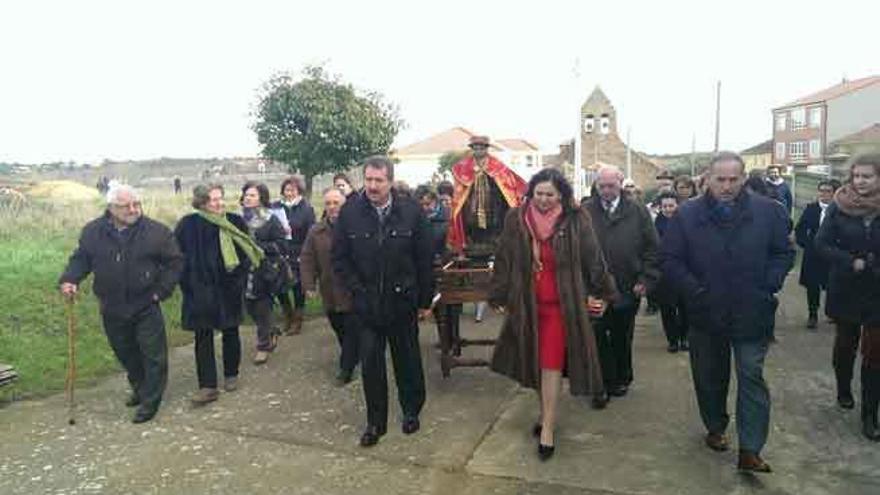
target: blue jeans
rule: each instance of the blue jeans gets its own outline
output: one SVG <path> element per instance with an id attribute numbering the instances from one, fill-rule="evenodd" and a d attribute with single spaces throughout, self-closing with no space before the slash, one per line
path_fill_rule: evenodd
<path id="1" fill-rule="evenodd" d="M 768 350 L 768 343 L 766 338 L 743 340 L 693 331 L 689 335 L 691 366 L 700 414 L 703 422 L 709 433 L 723 434 L 729 422 L 727 410 L 727 399 L 730 377 L 731 350 L 733 351 L 737 376 L 736 422 L 740 450 L 759 454 L 764 446 L 768 435 L 771 403 L 769 390 L 763 376 L 764 361 Z"/>

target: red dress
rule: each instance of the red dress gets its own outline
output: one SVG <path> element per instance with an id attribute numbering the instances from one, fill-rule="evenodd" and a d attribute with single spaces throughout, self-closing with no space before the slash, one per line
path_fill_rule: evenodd
<path id="1" fill-rule="evenodd" d="M 565 363 L 566 351 L 565 347 L 566 339 L 564 321 L 560 301 L 556 277 L 556 261 L 550 239 L 540 243 L 542 270 L 534 274 L 534 285 L 536 296 L 538 321 L 539 359 L 540 368 L 548 370 L 562 370 Z"/>

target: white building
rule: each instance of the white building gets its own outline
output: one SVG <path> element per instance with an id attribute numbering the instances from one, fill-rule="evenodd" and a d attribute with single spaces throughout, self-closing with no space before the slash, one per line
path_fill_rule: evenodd
<path id="1" fill-rule="evenodd" d="M 398 149 L 391 154 L 399 161 L 395 166 L 395 180 L 403 180 L 412 187 L 429 182 L 439 177 L 439 158 L 449 152 L 467 152 L 469 139 L 478 134 L 461 127 L 455 127 Z M 526 139 L 512 138 L 508 139 L 492 139 L 489 152 L 527 181 L 542 168 L 541 154 L 538 147 Z"/>

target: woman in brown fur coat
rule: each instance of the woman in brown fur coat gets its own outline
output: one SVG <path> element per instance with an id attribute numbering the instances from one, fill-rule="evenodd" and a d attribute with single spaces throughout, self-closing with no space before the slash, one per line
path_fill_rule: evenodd
<path id="1" fill-rule="evenodd" d="M 532 430 L 539 438 L 538 455 L 543 461 L 553 455 L 556 414 L 563 372 L 568 376 L 572 395 L 592 395 L 596 407 L 604 406 L 606 399 L 597 347 L 590 321 L 590 316 L 600 316 L 609 302 L 616 298 L 616 291 L 586 211 L 575 207 L 571 186 L 559 171 L 545 168 L 531 179 L 525 204 L 507 213 L 495 260 L 490 303 L 506 317 L 492 360 L 492 369 L 517 381 L 522 385 L 540 391 L 541 420 Z"/>

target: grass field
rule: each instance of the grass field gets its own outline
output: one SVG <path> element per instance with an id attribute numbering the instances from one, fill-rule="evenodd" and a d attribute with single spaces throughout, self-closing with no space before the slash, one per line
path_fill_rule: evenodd
<path id="1" fill-rule="evenodd" d="M 79 232 L 84 224 L 102 213 L 103 207 L 99 200 L 72 203 L 44 202 L 33 200 L 25 204 L 0 204 L 0 362 L 13 365 L 19 373 L 19 381 L 13 386 L 0 389 L 0 404 L 15 399 L 36 397 L 63 390 L 67 361 L 67 316 L 65 304 L 57 289 L 57 280 L 77 242 Z M 77 371 L 79 384 L 86 384 L 120 369 L 104 336 L 96 299 L 91 292 L 91 277 L 82 284 L 74 312 L 77 322 Z M 187 197 L 167 194 L 146 194 L 144 204 L 145 214 L 172 226 L 177 219 L 190 211 Z M 173 297 L 163 304 L 170 345 L 176 346 L 191 343 L 191 334 L 180 329 L 180 294 L 177 290 Z M 320 301 L 309 300 L 306 312 L 313 315 L 320 312 Z"/>

